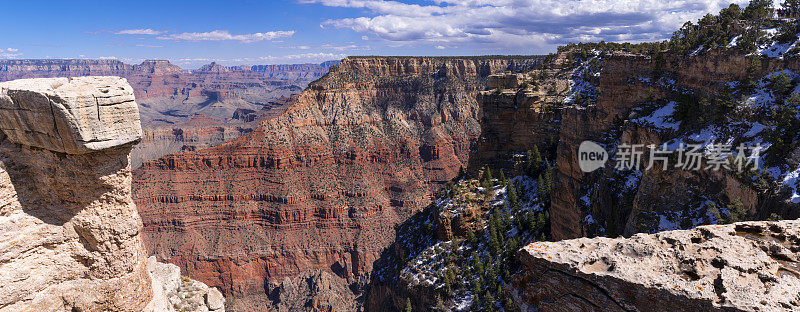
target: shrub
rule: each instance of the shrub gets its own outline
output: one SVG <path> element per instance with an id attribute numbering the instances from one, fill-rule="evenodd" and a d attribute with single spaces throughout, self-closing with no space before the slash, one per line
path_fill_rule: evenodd
<path id="1" fill-rule="evenodd" d="M 776 96 L 776 97 L 780 99 L 784 99 L 791 92 L 793 88 L 793 83 L 792 78 L 788 75 L 783 72 L 779 74 L 772 76 L 769 81 L 770 88 Z"/>

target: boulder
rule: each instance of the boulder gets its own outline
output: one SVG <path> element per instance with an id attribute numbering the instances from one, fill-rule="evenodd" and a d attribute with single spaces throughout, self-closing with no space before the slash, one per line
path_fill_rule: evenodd
<path id="1" fill-rule="evenodd" d="M 135 101 L 133 89 L 124 78 L 105 76 L 90 77 L 60 78 L 24 79 L 0 83 L 0 129 L 14 143 L 45 149 L 61 153 L 82 154 L 138 142 L 142 135 L 138 106 Z"/>

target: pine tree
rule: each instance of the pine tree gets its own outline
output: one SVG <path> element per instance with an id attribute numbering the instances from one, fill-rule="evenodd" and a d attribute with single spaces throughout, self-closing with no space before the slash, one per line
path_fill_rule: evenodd
<path id="1" fill-rule="evenodd" d="M 538 172 L 541 166 L 542 162 L 542 156 L 538 148 L 535 144 L 532 149 L 527 152 L 526 163 L 526 171 L 529 176 L 535 176 Z"/>
<path id="2" fill-rule="evenodd" d="M 447 293 L 451 293 L 452 292 L 452 288 L 451 281 L 449 273 L 450 272 L 448 268 L 443 277 L 444 283 L 444 287 Z"/>
<path id="3" fill-rule="evenodd" d="M 779 74 L 774 76 L 770 79 L 770 86 L 773 92 L 781 99 L 788 95 L 793 88 L 792 83 L 792 78 L 787 75 L 787 74 L 783 72 Z"/>
<path id="4" fill-rule="evenodd" d="M 548 163 L 546 168 L 539 177 L 537 181 L 539 189 L 540 201 L 546 204 L 549 203 L 550 196 L 552 188 L 552 168 Z"/>
<path id="5" fill-rule="evenodd" d="M 749 219 L 749 213 L 738 198 L 732 201 L 728 206 L 728 214 L 727 218 L 726 223 L 734 223 L 744 221 Z"/>
<path id="6" fill-rule="evenodd" d="M 411 302 L 409 298 L 407 298 L 405 307 L 404 312 L 413 312 L 413 308 L 411 304 Z"/>
<path id="7" fill-rule="evenodd" d="M 787 105 L 791 108 L 795 110 L 800 110 L 800 93 L 792 93 L 788 100 L 787 101 Z"/>
<path id="8" fill-rule="evenodd" d="M 474 243 L 475 237 L 474 233 L 471 228 L 472 227 L 467 227 L 466 230 L 466 237 L 467 241 L 471 244 Z"/>
<path id="9" fill-rule="evenodd" d="M 772 17 L 774 11 L 773 4 L 773 0 L 751 0 L 748 6 L 744 10 L 742 17 L 745 19 L 752 21 L 759 21 L 759 22 Z"/>
<path id="10" fill-rule="evenodd" d="M 790 17 L 798 17 L 799 14 L 800 16 L 800 0 L 785 0 L 781 5 L 783 11 L 785 16 Z"/>
<path id="11" fill-rule="evenodd" d="M 518 204 L 518 197 L 514 185 L 513 181 L 509 181 L 507 184 L 506 192 L 510 206 L 514 209 L 516 209 Z"/>

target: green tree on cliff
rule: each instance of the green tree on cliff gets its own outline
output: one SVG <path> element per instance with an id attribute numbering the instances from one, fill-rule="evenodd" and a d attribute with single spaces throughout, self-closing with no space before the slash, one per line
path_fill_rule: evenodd
<path id="1" fill-rule="evenodd" d="M 772 17 L 774 12 L 773 4 L 773 0 L 752 0 L 749 4 L 744 10 L 742 17 L 748 20 L 753 21 L 761 21 Z"/>
<path id="2" fill-rule="evenodd" d="M 541 202 L 548 204 L 552 189 L 552 167 L 548 163 L 545 169 L 540 175 L 537 181 L 538 183 L 539 193 Z"/>

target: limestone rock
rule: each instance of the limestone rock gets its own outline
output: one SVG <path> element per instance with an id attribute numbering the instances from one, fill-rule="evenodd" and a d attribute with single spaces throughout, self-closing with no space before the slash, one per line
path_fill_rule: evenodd
<path id="1" fill-rule="evenodd" d="M 209 290 L 205 296 L 206 304 L 211 311 L 224 311 L 224 303 L 225 301 L 223 296 L 219 290 L 215 288 L 209 288 Z"/>
<path id="2" fill-rule="evenodd" d="M 512 291 L 522 311 L 796 311 L 800 311 L 800 268 L 798 254 L 800 250 L 800 220 L 772 222 L 746 222 L 729 225 L 710 225 L 688 230 L 663 232 L 649 235 L 639 234 L 627 239 L 585 238 L 556 242 L 538 242 L 521 249 L 519 256 L 525 267 L 514 278 Z"/>
<path id="3" fill-rule="evenodd" d="M 180 269 L 177 265 L 157 262 L 155 257 L 151 256 L 147 261 L 148 269 L 153 282 L 153 311 L 164 312 L 173 312 L 177 311 L 188 312 L 225 312 L 225 300 L 221 292 L 215 288 L 211 288 L 202 283 L 181 275 Z"/>
<path id="4" fill-rule="evenodd" d="M 0 127 L 9 137 L 0 136 L 0 311 L 153 311 L 146 309 L 152 297 L 151 281 L 147 273 L 144 250 L 141 238 L 142 223 L 131 197 L 131 170 L 129 165 L 130 139 L 122 139 L 125 134 L 138 129 L 138 119 L 131 121 L 122 117 L 139 116 L 135 103 L 126 114 L 109 113 L 106 119 L 75 115 L 70 119 L 66 113 L 79 113 L 87 95 L 103 88 L 131 89 L 121 81 L 110 78 L 97 78 L 72 82 L 64 80 L 23 81 L 3 84 L 3 109 Z M 65 109 L 58 114 L 48 112 L 40 106 L 45 104 Z M 43 126 L 47 118 L 40 115 L 47 113 L 51 127 L 56 114 L 57 131 Z M 107 97 L 96 101 L 101 105 L 125 101 Z M 79 155 L 59 153 L 65 151 L 80 151 Z M 90 142 L 89 137 L 105 140 Z M 128 108 L 114 107 L 123 111 Z"/>
<path id="5" fill-rule="evenodd" d="M 141 139 L 142 133 L 137 105 L 134 99 L 133 90 L 124 78 L 108 77 L 53 78 L 25 79 L 0 83 L 0 128 L 12 142 L 68 154 L 82 154 L 137 142 Z"/>
<path id="6" fill-rule="evenodd" d="M 509 73 L 505 73 L 501 74 L 496 74 L 488 76 L 488 83 L 489 89 L 493 90 L 497 88 L 512 88 L 510 89 L 516 88 L 524 82 L 525 78 L 525 74 Z"/>

